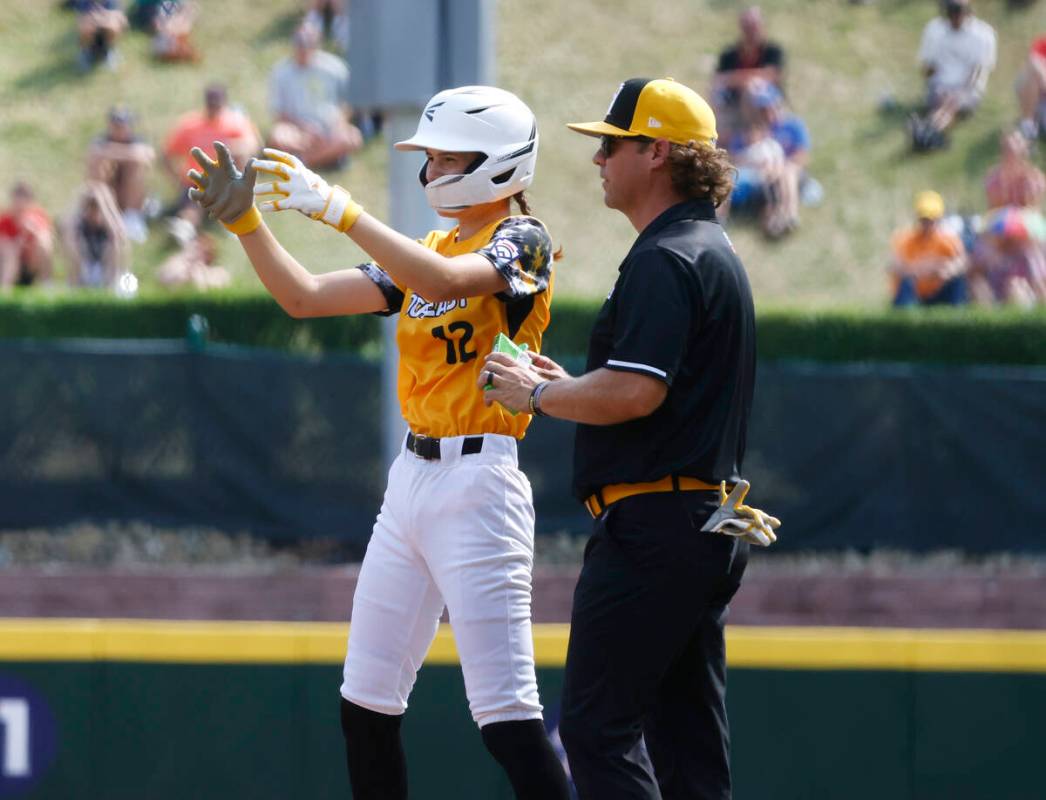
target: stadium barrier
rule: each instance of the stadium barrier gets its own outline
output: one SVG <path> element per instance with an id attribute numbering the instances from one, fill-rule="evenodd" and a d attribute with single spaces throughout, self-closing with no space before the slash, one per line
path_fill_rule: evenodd
<path id="1" fill-rule="evenodd" d="M 55 800 L 77 797 L 165 800 L 340 798 L 348 796 L 338 718 L 338 690 L 347 624 L 116 621 L 112 620 L 1 620 L 0 625 L 0 719 L 6 744 L 0 771 L 0 795 Z M 1046 732 L 1046 634 L 1041 632 L 827 628 L 728 628 L 727 638 L 736 800 L 827 798 L 913 800 L 1025 800 L 1040 794 L 1039 747 Z M 442 628 L 421 671 L 404 725 L 412 795 L 430 800 L 510 800 L 512 794 L 469 718 L 452 635 Z M 547 624 L 535 628 L 535 651 L 546 718 L 555 742 L 567 627 Z"/>
<path id="2" fill-rule="evenodd" d="M 362 554 L 385 485 L 378 424 L 378 363 L 342 352 L 316 356 L 226 345 L 196 351 L 177 339 L 0 342 L 0 513 L 0 530 L 58 527 L 84 521 L 140 521 L 160 527 L 204 526 L 232 533 L 244 531 L 274 539 L 329 537 L 345 541 Z M 771 551 L 889 547 L 903 550 L 1046 551 L 1046 527 L 1032 524 L 1013 537 L 999 521 L 1000 510 L 1020 509 L 1022 520 L 1046 519 L 1046 368 L 938 366 L 924 364 L 760 362 L 745 471 L 753 486 L 752 501 L 785 520 L 778 543 Z M 571 424 L 538 419 L 520 445 L 521 463 L 533 484 L 539 533 L 586 533 L 591 522 L 569 489 Z"/>

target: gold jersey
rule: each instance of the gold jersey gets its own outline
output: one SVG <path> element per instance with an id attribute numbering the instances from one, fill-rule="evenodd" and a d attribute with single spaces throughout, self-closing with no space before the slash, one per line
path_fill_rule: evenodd
<path id="1" fill-rule="evenodd" d="M 399 350 L 398 395 L 402 413 L 413 433 L 436 437 L 496 433 L 522 438 L 532 417 L 523 413 L 513 416 L 499 404 L 485 405 L 477 382 L 485 356 L 493 349 L 493 341 L 500 331 L 521 346 L 525 342 L 531 351 L 540 352 L 542 335 L 549 322 L 553 286 L 551 238 L 541 222 L 530 216 L 512 216 L 495 221 L 468 239 L 457 240 L 458 227 L 450 231 L 431 231 L 421 243 L 448 258 L 474 252 L 484 255 L 507 281 L 508 287 L 498 294 L 430 303 L 410 289 L 396 284 L 381 268 L 372 263 L 360 266 L 382 291 L 389 305 L 384 314 L 400 313 L 396 336 Z"/>

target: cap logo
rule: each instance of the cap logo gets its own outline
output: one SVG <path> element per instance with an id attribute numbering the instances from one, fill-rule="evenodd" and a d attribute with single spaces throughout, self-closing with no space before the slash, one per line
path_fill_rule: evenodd
<path id="1" fill-rule="evenodd" d="M 662 128 L 662 123 L 656 118 L 652 116 L 648 118 L 647 126 L 650 128 Z"/>
<path id="2" fill-rule="evenodd" d="M 611 100 L 606 113 L 605 116 L 609 116 L 617 99 L 625 84 L 622 82 L 617 89 L 614 94 Z"/>

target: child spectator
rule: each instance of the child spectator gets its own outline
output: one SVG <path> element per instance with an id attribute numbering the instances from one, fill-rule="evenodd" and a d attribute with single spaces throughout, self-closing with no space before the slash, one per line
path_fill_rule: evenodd
<path id="1" fill-rule="evenodd" d="M 898 307 L 945 304 L 956 305 L 966 303 L 966 251 L 959 236 L 941 224 L 945 208 L 941 195 L 933 191 L 921 191 L 915 198 L 916 223 L 895 233 L 892 242 L 893 258 L 890 270 L 894 285 L 893 306 Z"/>
<path id="2" fill-rule="evenodd" d="M 1020 131 L 1025 138 L 1032 142 L 1046 131 L 1046 34 L 1036 38 L 1032 44 L 1028 58 L 1017 78 L 1016 87 L 1021 113 L 1021 118 L 1018 124 Z"/>
<path id="3" fill-rule="evenodd" d="M 1046 222 L 1040 209 L 1046 190 L 1046 176 L 1029 159 L 1029 142 L 1017 131 L 1012 131 L 1001 137 L 1001 161 L 990 170 L 985 180 L 985 188 L 989 209 L 974 247 L 970 290 L 979 301 L 1013 303 L 1024 306 L 1046 301 L 1046 254 L 1042 248 L 1046 236 Z"/>
<path id="4" fill-rule="evenodd" d="M 760 119 L 753 122 L 744 136 L 736 134 L 732 137 L 732 159 L 737 169 L 737 176 L 731 196 L 720 208 L 720 215 L 724 217 L 735 210 L 758 212 L 763 233 L 772 238 L 784 236 L 798 225 L 798 199 L 794 184 L 794 173 L 789 169 L 784 149 L 773 137 L 769 125 Z"/>
<path id="5" fill-rule="evenodd" d="M 720 55 L 712 87 L 712 99 L 715 109 L 720 137 L 724 138 L 732 133 L 740 124 L 741 103 L 748 84 L 755 79 L 762 79 L 779 88 L 782 84 L 785 59 L 784 51 L 780 45 L 767 39 L 761 9 L 757 6 L 750 6 L 739 15 L 740 38 L 736 44 L 723 50 Z"/>
<path id="6" fill-rule="evenodd" d="M 192 29 L 198 16 L 198 8 L 196 3 L 182 0 L 166 0 L 160 4 L 158 12 L 154 15 L 152 25 L 152 49 L 154 57 L 161 61 L 173 62 L 198 60 L 198 54 L 191 40 Z"/>
<path id="7" fill-rule="evenodd" d="M 134 119 L 130 110 L 123 106 L 116 106 L 109 110 L 107 130 L 91 144 L 87 156 L 87 180 L 102 182 L 109 186 L 115 196 L 117 205 L 122 214 L 124 225 L 129 239 L 136 242 L 144 242 L 147 236 L 144 208 L 146 200 L 146 180 L 155 159 L 155 149 L 137 136 L 134 130 Z"/>
<path id="8" fill-rule="evenodd" d="M 988 303 L 996 302 L 1016 304 L 1025 307 L 1046 301 L 1046 255 L 1043 250 L 1043 244 L 1046 239 L 1046 223 L 1038 209 L 1005 206 L 993 210 L 986 216 L 984 228 L 977 238 L 974 249 L 971 282 L 971 291 L 978 301 Z"/>
<path id="9" fill-rule="evenodd" d="M 200 290 L 228 287 L 231 283 L 231 275 L 227 269 L 215 264 L 217 250 L 213 238 L 205 233 L 200 233 L 176 253 L 167 258 L 158 269 L 157 278 L 162 285 L 171 288 L 188 285 Z"/>
<path id="10" fill-rule="evenodd" d="M 80 192 L 74 210 L 64 226 L 64 240 L 70 263 L 68 281 L 71 286 L 114 288 L 126 264 L 127 247 L 126 236 L 114 196 L 107 185 L 97 182 L 87 182 Z"/>
<path id="11" fill-rule="evenodd" d="M 86 71 L 96 64 L 104 61 L 110 69 L 115 69 L 119 62 L 119 58 L 115 45 L 120 35 L 127 27 L 127 19 L 116 0 L 73 0 L 72 7 L 77 12 L 77 24 L 80 47 L 78 65 L 82 71 Z"/>
<path id="12" fill-rule="evenodd" d="M 1017 130 L 1002 135 L 1000 145 L 1001 161 L 989 171 L 985 181 L 985 190 L 989 209 L 1007 206 L 1022 207 L 1039 209 L 1046 191 L 1046 175 L 1029 159 L 1029 143 Z"/>
<path id="13" fill-rule="evenodd" d="M 50 281 L 53 273 L 54 232 L 50 218 L 42 208 L 35 204 L 33 192 L 29 185 L 19 181 L 12 187 L 10 195 L 11 206 L 0 215 L 0 289 L 7 290 L 12 286 L 28 286 L 34 283 Z"/>
<path id="14" fill-rule="evenodd" d="M 341 58 L 318 49 L 319 31 L 311 26 L 302 26 L 293 35 L 294 54 L 280 62 L 273 68 L 270 78 L 270 104 L 276 121 L 269 135 L 269 146 L 297 155 L 308 167 L 319 169 L 339 166 L 348 155 L 358 150 L 364 144 L 360 130 L 349 122 L 350 110 L 347 102 L 349 75 L 349 68 Z"/>
<path id="15" fill-rule="evenodd" d="M 969 0 L 942 0 L 942 15 L 929 21 L 924 29 L 919 50 L 919 60 L 926 78 L 926 101 L 927 113 L 924 118 L 914 117 L 909 121 L 914 149 L 923 150 L 944 146 L 947 142 L 945 135 L 957 117 L 972 114 L 982 99 L 989 76 L 996 63 L 996 34 L 991 26 L 973 15 Z"/>
<path id="16" fill-rule="evenodd" d="M 228 106 L 226 88 L 221 84 L 211 84 L 204 90 L 204 110 L 190 112 L 179 118 L 168 135 L 164 148 L 164 168 L 178 189 L 178 195 L 172 210 L 172 218 L 169 224 L 172 236 L 183 244 L 192 238 L 203 220 L 199 205 L 189 200 L 187 193 L 190 186 L 186 173 L 198 166 L 189 153 L 193 147 L 199 147 L 212 158 L 216 158 L 213 141 L 222 141 L 228 146 L 237 165 L 242 168 L 250 157 L 259 151 L 260 137 L 254 124 L 243 112 Z"/>

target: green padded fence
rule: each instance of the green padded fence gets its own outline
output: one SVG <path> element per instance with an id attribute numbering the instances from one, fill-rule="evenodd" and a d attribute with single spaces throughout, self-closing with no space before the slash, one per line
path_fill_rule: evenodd
<path id="1" fill-rule="evenodd" d="M 334 624 L 0 620 L 0 716 L 5 742 L 0 798 L 215 799 L 347 798 L 337 713 L 340 666 L 347 626 Z M 840 629 L 729 628 L 729 694 L 737 800 L 935 800 L 1028 800 L 1041 796 L 1039 754 L 1046 729 L 1046 633 Z M 423 800 L 510 800 L 511 795 L 469 718 L 451 635 L 441 630 L 421 673 L 404 726 L 412 795 Z M 565 626 L 536 626 L 535 647 L 547 720 L 554 728 L 567 631 Z"/>

